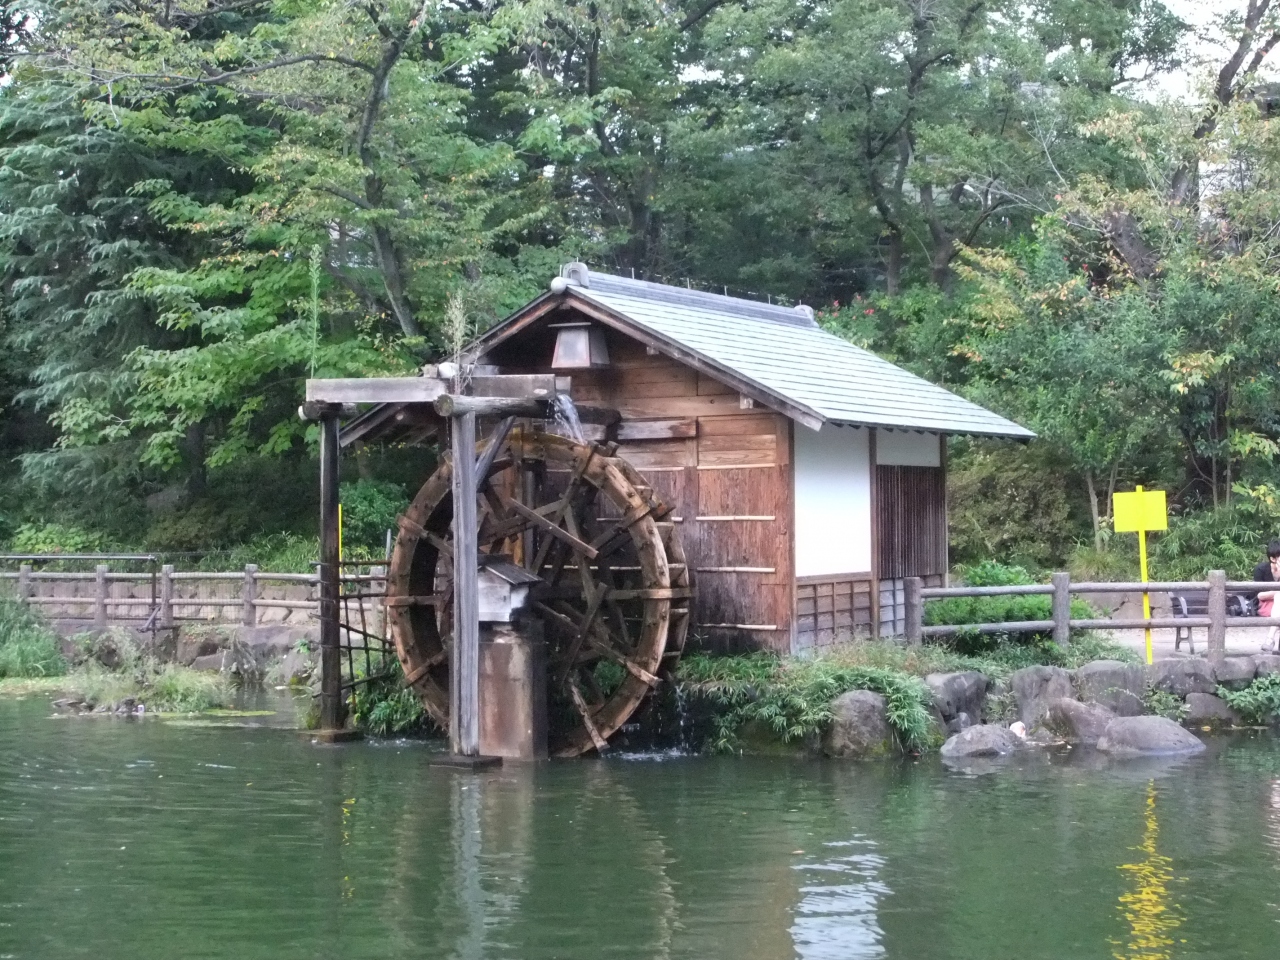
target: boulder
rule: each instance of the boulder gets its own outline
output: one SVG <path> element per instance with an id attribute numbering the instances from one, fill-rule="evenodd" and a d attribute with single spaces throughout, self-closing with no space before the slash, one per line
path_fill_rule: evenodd
<path id="1" fill-rule="evenodd" d="M 1003 726 L 991 724 L 972 726 L 949 738 L 941 748 L 941 755 L 945 758 L 997 757 L 1009 755 L 1024 747 L 1024 742 L 1010 730 Z"/>
<path id="2" fill-rule="evenodd" d="M 224 661 L 225 651 L 198 657 L 190 663 L 190 668 L 201 671 L 222 672 L 224 665 Z"/>
<path id="3" fill-rule="evenodd" d="M 1078 698 L 1082 701 L 1100 704 L 1119 716 L 1135 716 L 1144 713 L 1143 700 L 1146 682 L 1143 667 L 1139 664 L 1130 664 L 1114 660 L 1099 660 L 1083 665 L 1074 672 L 1073 679 Z"/>
<path id="4" fill-rule="evenodd" d="M 936 673 L 925 676 L 924 681 L 932 696 L 933 703 L 948 724 L 964 718 L 961 729 L 980 721 L 983 705 L 990 682 L 987 676 L 977 671 L 965 671 L 950 673 Z"/>
<path id="5" fill-rule="evenodd" d="M 1241 690 L 1250 685 L 1254 678 L 1257 667 L 1255 659 L 1249 656 L 1229 656 L 1213 665 L 1214 677 L 1218 684 L 1230 690 Z"/>
<path id="6" fill-rule="evenodd" d="M 1256 677 L 1260 677 L 1276 673 L 1280 673 L 1280 656 L 1272 654 L 1261 654 L 1253 657 L 1255 664 L 1255 673 Z"/>
<path id="7" fill-rule="evenodd" d="M 887 718 L 886 700 L 882 695 L 866 690 L 851 690 L 834 699 L 829 706 L 834 717 L 823 738 L 822 750 L 829 757 L 856 759 L 883 756 L 896 750 L 897 742 Z"/>
<path id="8" fill-rule="evenodd" d="M 1049 702 L 1042 723 L 1043 728 L 1070 741 L 1091 745 L 1096 744 L 1116 716 L 1110 709 L 1097 703 L 1084 703 L 1071 699 L 1061 698 Z"/>
<path id="9" fill-rule="evenodd" d="M 1060 668 L 1045 666 L 1032 666 L 1014 672 L 1009 679 L 1016 699 L 1019 718 L 1029 729 L 1036 727 L 1045 713 L 1049 701 L 1064 698 L 1072 698 L 1073 692 L 1070 672 Z"/>
<path id="10" fill-rule="evenodd" d="M 263 626 L 243 627 L 239 630 L 238 639 L 253 652 L 255 659 L 261 664 L 280 659 L 295 649 L 302 633 L 296 628 L 292 628 L 282 624 L 272 624 Z"/>
<path id="11" fill-rule="evenodd" d="M 1187 712 L 1185 716 L 1185 723 L 1192 725 L 1243 725 L 1243 718 L 1222 699 L 1212 694 L 1192 693 L 1187 696 L 1186 701 Z"/>
<path id="12" fill-rule="evenodd" d="M 1202 752 L 1206 748 L 1198 738 L 1173 721 L 1161 716 L 1139 716 L 1135 717 L 1120 717 L 1110 722 L 1097 744 L 1097 749 L 1102 752 L 1122 756 L 1183 755 Z"/>
<path id="13" fill-rule="evenodd" d="M 1147 668 L 1147 676 L 1151 685 L 1154 689 L 1185 697 L 1192 692 L 1205 693 L 1215 693 L 1217 685 L 1212 666 L 1206 659 L 1199 657 L 1168 659 L 1157 660 Z"/>

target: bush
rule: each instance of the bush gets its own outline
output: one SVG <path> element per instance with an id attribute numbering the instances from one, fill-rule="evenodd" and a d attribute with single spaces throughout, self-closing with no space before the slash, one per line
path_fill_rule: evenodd
<path id="1" fill-rule="evenodd" d="M 1256 678 L 1245 690 L 1233 691 L 1220 687 L 1217 692 L 1219 696 L 1251 723 L 1268 723 L 1280 717 L 1280 674 L 1270 674 Z"/>
<path id="2" fill-rule="evenodd" d="M 66 671 L 67 665 L 61 654 L 57 636 L 44 622 L 24 606 L 13 600 L 0 599 L 0 678 L 33 678 L 63 675 Z"/>
<path id="3" fill-rule="evenodd" d="M 905 747 L 918 748 L 928 745 L 932 729 L 928 690 L 919 678 L 890 669 L 845 665 L 834 659 L 785 660 L 771 654 L 724 657 L 692 654 L 683 658 L 678 667 L 678 681 L 690 692 L 708 698 L 722 710 L 716 719 L 717 736 L 713 748 L 724 751 L 736 748 L 738 729 L 752 721 L 764 724 L 787 742 L 820 734 L 831 721 L 830 701 L 848 690 L 865 689 L 880 693 L 886 698 L 888 720 Z"/>
<path id="4" fill-rule="evenodd" d="M 431 728 L 433 723 L 416 691 L 404 684 L 402 672 L 397 662 L 391 661 L 373 666 L 372 678 L 355 687 L 348 699 L 352 720 L 356 727 L 380 737 L 421 733 Z"/>
<path id="5" fill-rule="evenodd" d="M 1229 507 L 1202 511 L 1171 519 L 1168 531 L 1160 535 L 1152 547 L 1152 569 L 1156 579 L 1180 580 L 1204 580 L 1210 570 L 1225 570 L 1229 579 L 1246 579 L 1251 576 L 1254 565 L 1265 557 L 1265 545 L 1276 533 L 1275 519 L 1244 501 Z"/>

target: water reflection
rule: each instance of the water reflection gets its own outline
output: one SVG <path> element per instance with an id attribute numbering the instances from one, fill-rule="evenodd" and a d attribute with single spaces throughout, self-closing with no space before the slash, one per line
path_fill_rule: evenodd
<path id="1" fill-rule="evenodd" d="M 1119 898 L 1119 911 L 1130 927 L 1127 942 L 1112 941 L 1117 948 L 1113 955 L 1119 960 L 1169 960 L 1175 941 L 1171 935 L 1184 922 L 1177 905 L 1171 902 L 1171 886 L 1176 880 L 1170 858 L 1159 853 L 1157 849 L 1160 828 L 1157 816 L 1155 781 L 1149 781 L 1145 806 L 1145 827 L 1142 845 L 1134 849 L 1146 855 L 1139 862 L 1120 865 L 1119 869 L 1128 875 L 1129 887 Z"/>
<path id="2" fill-rule="evenodd" d="M 800 889 L 801 899 L 790 931 L 798 956 L 806 960 L 858 960 L 885 957 L 884 934 L 877 916 L 878 901 L 892 892 L 879 878 L 886 861 L 877 853 L 875 843 L 867 838 L 850 841 L 827 843 L 826 848 L 843 852 L 823 862 L 798 865 L 795 869 L 807 875 Z"/>

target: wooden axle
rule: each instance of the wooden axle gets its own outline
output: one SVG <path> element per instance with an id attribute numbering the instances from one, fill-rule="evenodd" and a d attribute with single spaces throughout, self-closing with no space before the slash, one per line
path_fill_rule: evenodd
<path id="1" fill-rule="evenodd" d="M 444 417 L 454 417 L 469 413 L 479 416 L 522 417 L 548 418 L 551 398 L 538 396 L 520 397 L 489 397 L 449 394 L 444 394 L 434 400 L 434 407 L 437 413 Z M 580 420 L 584 423 L 611 425 L 621 421 L 621 414 L 616 409 L 594 406 L 578 406 L 577 410 Z"/>

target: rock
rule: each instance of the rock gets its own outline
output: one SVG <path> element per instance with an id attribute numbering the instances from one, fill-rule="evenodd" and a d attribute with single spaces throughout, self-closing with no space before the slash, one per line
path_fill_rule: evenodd
<path id="1" fill-rule="evenodd" d="M 1017 671 L 1009 678 L 1017 703 L 1019 719 L 1030 729 L 1035 728 L 1045 713 L 1049 701 L 1064 698 L 1072 698 L 1073 692 L 1070 672 L 1060 668 L 1045 666 L 1032 666 Z"/>
<path id="2" fill-rule="evenodd" d="M 1048 702 L 1042 727 L 1068 740 L 1089 745 L 1096 744 L 1116 716 L 1109 708 L 1097 703 L 1082 703 L 1073 699 L 1062 698 Z"/>
<path id="3" fill-rule="evenodd" d="M 1193 692 L 1204 693 L 1214 693 L 1217 688 L 1217 682 L 1214 677 L 1212 667 L 1206 659 L 1198 657 L 1193 658 L 1165 659 L 1156 661 L 1147 668 L 1147 675 L 1152 688 L 1184 697 Z"/>
<path id="4" fill-rule="evenodd" d="M 1098 751 L 1119 756 L 1168 755 L 1183 755 L 1201 752 L 1206 748 L 1201 741 L 1174 721 L 1158 716 L 1139 716 L 1135 717 L 1120 717 L 1111 721 L 1097 744 Z"/>
<path id="5" fill-rule="evenodd" d="M 1227 725 L 1243 725 L 1243 718 L 1220 697 L 1211 694 L 1191 693 L 1186 698 L 1187 711 L 1184 722 L 1190 725 Z"/>
<path id="6" fill-rule="evenodd" d="M 1143 667 L 1139 664 L 1129 664 L 1113 660 L 1099 660 L 1083 665 L 1074 672 L 1073 679 L 1078 698 L 1082 701 L 1100 704 L 1119 716 L 1135 716 L 1144 713 L 1143 700 L 1146 682 Z"/>
<path id="7" fill-rule="evenodd" d="M 841 695 L 830 703 L 833 719 L 823 739 L 823 751 L 827 756 L 856 759 L 887 755 L 896 749 L 896 740 L 887 718 L 886 700 L 882 695 L 866 690 L 852 690 Z"/>
<path id="8" fill-rule="evenodd" d="M 282 658 L 296 647 L 298 640 L 297 631 L 281 624 L 240 628 L 238 639 L 251 649 L 260 663 Z"/>
<path id="9" fill-rule="evenodd" d="M 1230 690 L 1242 690 L 1251 684 L 1254 678 L 1257 667 L 1255 659 L 1249 656 L 1230 656 L 1213 665 L 1214 677 L 1218 684 Z"/>
<path id="10" fill-rule="evenodd" d="M 220 652 L 203 656 L 197 658 L 191 662 L 190 667 L 195 670 L 204 671 L 220 672 L 223 670 L 224 652 Z"/>
<path id="11" fill-rule="evenodd" d="M 1255 673 L 1256 677 L 1260 677 L 1276 673 L 1280 673 L 1280 656 L 1269 654 L 1263 654 L 1252 657 L 1255 663 Z"/>
<path id="12" fill-rule="evenodd" d="M 972 726 L 949 738 L 941 748 L 941 755 L 945 758 L 997 757 L 1011 754 L 1023 748 L 1024 742 L 1010 730 L 1003 726 L 991 724 Z"/>
<path id="13" fill-rule="evenodd" d="M 191 636 L 183 635 L 177 640 L 175 658 L 178 663 L 189 666 L 200 658 L 218 654 L 222 648 L 221 638 L 207 633 Z"/>
<path id="14" fill-rule="evenodd" d="M 925 676 L 924 681 L 931 693 L 933 702 L 949 726 L 964 717 L 960 730 L 980 721 L 983 705 L 990 682 L 986 675 L 976 671 L 936 673 Z"/>
<path id="15" fill-rule="evenodd" d="M 971 717 L 966 711 L 961 711 L 957 716 L 946 722 L 945 729 L 947 735 L 958 733 L 970 727 L 981 723 L 981 717 Z"/>
<path id="16" fill-rule="evenodd" d="M 281 660 L 275 672 L 275 676 L 285 683 L 305 683 L 310 679 L 315 667 L 313 659 L 308 655 L 294 650 L 285 655 Z"/>

